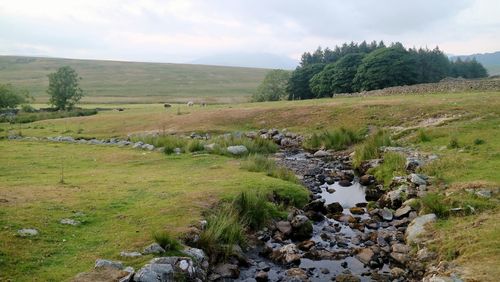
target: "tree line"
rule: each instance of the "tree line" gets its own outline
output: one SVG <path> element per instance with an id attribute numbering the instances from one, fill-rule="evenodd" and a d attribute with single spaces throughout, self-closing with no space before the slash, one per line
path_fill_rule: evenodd
<path id="1" fill-rule="evenodd" d="M 488 76 L 486 69 L 474 59 L 470 60 L 451 60 L 437 47 L 431 50 L 426 48 L 405 48 L 399 41 L 386 46 L 383 41 L 368 43 L 364 41 L 360 43 L 345 43 L 332 49 L 319 47 L 313 52 L 304 52 L 299 65 L 292 73 L 281 70 L 274 70 L 269 72 L 253 97 L 253 101 L 269 101 L 285 99 L 291 100 L 330 97 L 339 93 L 350 93 L 378 89 L 395 86 L 437 82 L 446 77 L 478 78 Z"/>

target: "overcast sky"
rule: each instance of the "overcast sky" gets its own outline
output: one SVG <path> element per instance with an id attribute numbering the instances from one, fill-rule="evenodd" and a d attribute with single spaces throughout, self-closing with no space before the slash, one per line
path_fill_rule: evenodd
<path id="1" fill-rule="evenodd" d="M 29 55 L 78 58 L 170 62 L 185 62 L 208 55 L 239 52 L 246 53 L 267 52 L 298 59 L 301 53 L 314 50 L 317 46 L 332 47 L 347 41 L 382 40 L 386 42 L 399 41 L 408 46 L 439 47 L 449 54 L 465 54 L 500 51 L 500 0 L 353 0 L 349 1 L 333 0 L 298 1 L 290 0 L 213 0 L 209 1 L 197 0 L 151 0 L 139 1 L 117 0 L 63 0 L 59 1 L 43 0 L 0 0 L 0 55 Z"/>

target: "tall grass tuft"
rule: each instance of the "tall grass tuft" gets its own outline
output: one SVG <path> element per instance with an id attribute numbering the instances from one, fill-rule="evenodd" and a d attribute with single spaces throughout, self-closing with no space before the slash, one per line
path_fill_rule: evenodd
<path id="1" fill-rule="evenodd" d="M 426 142 L 430 142 L 432 139 L 430 135 L 423 129 L 419 129 L 416 137 L 417 141 L 418 142 L 422 142 L 420 143 Z"/>
<path id="2" fill-rule="evenodd" d="M 234 208 L 237 212 L 242 222 L 254 230 L 257 230 L 265 225 L 274 215 L 278 214 L 276 206 L 268 200 L 268 197 L 263 193 L 256 191 L 250 192 L 243 192 L 238 195 L 235 199 L 232 204 Z"/>
<path id="3" fill-rule="evenodd" d="M 308 149 L 318 149 L 322 147 L 326 149 L 342 150 L 363 140 L 366 133 L 366 129 L 356 131 L 342 127 L 341 128 L 319 134 L 314 134 L 305 142 L 304 147 Z"/>
<path id="4" fill-rule="evenodd" d="M 420 199 L 421 203 L 421 207 L 424 213 L 433 213 L 437 216 L 441 218 L 447 217 L 449 214 L 451 207 L 445 200 L 445 196 L 437 193 L 429 193 Z"/>
<path id="5" fill-rule="evenodd" d="M 172 234 L 166 231 L 160 231 L 162 232 L 157 232 L 153 233 L 153 238 L 155 241 L 157 243 L 164 249 L 167 251 L 178 251 L 182 249 L 182 245 L 181 244 Z"/>
<path id="6" fill-rule="evenodd" d="M 290 170 L 286 168 L 278 166 L 273 160 L 269 159 L 265 156 L 257 154 L 254 154 L 247 157 L 241 164 L 241 168 L 253 172 L 265 172 L 269 176 L 296 183 L 298 182 L 297 178 L 294 173 Z"/>
<path id="7" fill-rule="evenodd" d="M 401 154 L 393 152 L 388 152 L 384 154 L 383 163 L 379 166 L 371 170 L 370 173 L 373 173 L 377 180 L 383 182 L 385 186 L 388 186 L 391 182 L 394 176 L 401 175 L 405 175 L 406 158 Z"/>
<path id="8" fill-rule="evenodd" d="M 204 143 L 201 141 L 197 139 L 193 139 L 189 141 L 186 146 L 186 152 L 197 152 L 204 151 Z"/>
<path id="9" fill-rule="evenodd" d="M 228 155 L 228 154 L 225 150 L 228 146 L 243 145 L 248 149 L 248 154 L 270 154 L 275 153 L 278 149 L 278 145 L 271 140 L 260 138 L 251 139 L 244 137 L 232 135 L 228 136 L 221 136 L 215 139 L 215 143 L 220 150 L 214 150 L 214 153 L 216 153 Z"/>
<path id="10" fill-rule="evenodd" d="M 163 147 L 166 154 L 170 154 L 174 153 L 174 149 L 177 148 L 184 149 L 188 143 L 188 140 L 184 138 L 178 136 L 172 135 L 161 135 L 155 136 L 147 135 L 145 136 L 135 136 L 131 138 L 131 141 L 136 142 L 141 141 L 145 143 L 154 145 L 156 147 Z"/>
<path id="11" fill-rule="evenodd" d="M 198 242 L 198 246 L 208 253 L 209 256 L 213 258 L 227 257 L 231 254 L 233 245 L 245 245 L 245 236 L 244 227 L 239 218 L 238 212 L 231 206 L 225 206 L 219 208 L 207 218 L 207 226 L 200 234 L 200 238 Z"/>
<path id="12" fill-rule="evenodd" d="M 384 130 L 379 130 L 374 134 L 370 136 L 361 144 L 356 147 L 355 151 L 355 155 L 353 160 L 353 164 L 357 169 L 364 161 L 368 160 L 378 158 L 380 157 L 379 148 L 383 146 L 390 146 L 393 144 L 391 140 L 389 132 Z"/>

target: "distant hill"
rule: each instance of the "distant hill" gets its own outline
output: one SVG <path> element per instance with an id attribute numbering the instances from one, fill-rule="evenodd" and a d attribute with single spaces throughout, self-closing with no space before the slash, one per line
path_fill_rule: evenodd
<path id="1" fill-rule="evenodd" d="M 8 56 L 0 56 L 0 83 L 8 83 L 27 89 L 39 101 L 44 101 L 48 99 L 46 92 L 48 81 L 47 74 L 56 71 L 58 67 L 68 65 L 74 68 L 82 78 L 81 85 L 86 93 L 85 102 L 134 102 L 138 103 L 171 101 L 202 100 L 208 102 L 238 102 L 245 101 L 253 93 L 269 69 L 216 66 L 181 64 L 129 62 L 94 60 L 83 60 L 52 58 Z"/>
<path id="2" fill-rule="evenodd" d="M 228 66 L 245 67 L 260 68 L 281 69 L 285 69 L 289 70 L 294 69 L 298 65 L 298 61 L 296 61 L 288 57 L 273 54 L 265 53 L 229 53 L 225 54 L 221 54 L 209 56 L 198 59 L 188 62 L 194 64 L 213 65 Z"/>
<path id="3" fill-rule="evenodd" d="M 462 59 L 469 59 L 476 58 L 476 60 L 482 64 L 488 71 L 489 75 L 500 75 L 500 51 L 496 51 L 498 52 L 490 53 L 476 54 L 468 55 L 452 56 L 453 59 L 460 57 Z"/>

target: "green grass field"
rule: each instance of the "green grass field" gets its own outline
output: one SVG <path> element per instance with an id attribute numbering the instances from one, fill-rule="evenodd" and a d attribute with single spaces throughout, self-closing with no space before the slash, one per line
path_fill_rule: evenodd
<path id="1" fill-rule="evenodd" d="M 91 269 L 95 259 L 103 257 L 120 260 L 137 267 L 149 260 L 151 255 L 136 259 L 124 259 L 119 256 L 120 250 L 141 251 L 144 247 L 153 242 L 152 235 L 154 231 L 167 230 L 176 233 L 185 231 L 188 225 L 200 219 L 201 213 L 222 198 L 248 190 L 261 189 L 266 192 L 275 189 L 302 190 L 305 197 L 306 191 L 297 184 L 240 169 L 237 161 L 230 158 L 211 155 L 196 155 L 166 156 L 160 153 L 100 146 L 49 143 L 43 142 L 12 142 L 0 141 L 0 198 L 9 201 L 0 203 L 0 280 L 27 281 L 37 276 L 36 281 L 67 281 L 78 273 Z M 33 239 L 19 237 L 15 234 L 19 228 L 37 228 L 41 234 Z M 84 222 L 79 226 L 69 226 L 58 223 L 63 218 L 72 218 Z M 64 167 L 64 184 L 59 183 L 62 163 Z M 83 212 L 84 216 L 77 216 L 76 212 Z"/>
<path id="2" fill-rule="evenodd" d="M 74 68 L 82 78 L 81 85 L 86 94 L 82 101 L 97 103 L 125 103 L 184 102 L 190 100 L 212 103 L 217 102 L 239 102 L 246 101 L 256 89 L 268 70 L 264 69 L 214 66 L 158 63 L 150 63 L 65 59 L 5 56 L 0 56 L 0 83 L 10 83 L 21 88 L 27 89 L 40 103 L 48 100 L 46 93 L 48 82 L 47 74 L 56 71 L 59 67 L 68 65 Z"/>
<path id="3" fill-rule="evenodd" d="M 0 204 L 1 236 L 0 268 L 9 269 L 8 276 L 21 280 L 35 274 L 49 280 L 68 279 L 80 271 L 88 270 L 96 257 L 118 258 L 119 250 L 140 248 L 150 241 L 150 233 L 157 228 L 167 228 L 181 231 L 200 216 L 200 212 L 210 203 L 214 203 L 224 195 L 247 189 L 285 185 L 291 188 L 296 187 L 292 183 L 241 170 L 235 160 L 224 157 L 201 155 L 166 156 L 156 153 L 106 147 L 38 142 L 18 142 L 2 140 L 0 144 L 0 197 L 10 201 Z M 343 127 L 354 129 L 367 128 L 385 128 L 391 131 L 398 144 L 438 155 L 440 159 L 424 169 L 424 173 L 433 176 L 437 184 L 433 189 L 452 194 L 465 188 L 476 187 L 499 187 L 500 147 L 500 92 L 476 92 L 472 93 L 448 93 L 417 95 L 397 95 L 377 97 L 338 97 L 329 99 L 224 105 L 211 105 L 204 108 L 179 105 L 167 110 L 157 104 L 137 104 L 107 105 L 108 107 L 125 107 L 125 112 L 105 111 L 93 116 L 40 121 L 22 125 L 0 124 L 0 136 L 18 133 L 27 136 L 53 136 L 64 135 L 105 138 L 110 137 L 125 137 L 129 134 L 150 131 L 185 133 L 196 131 L 222 132 L 252 130 L 263 128 L 284 128 L 307 135 Z M 456 260 L 473 277 L 483 281 L 494 281 L 489 278 L 499 276 L 497 264 L 500 254 L 490 247 L 499 245 L 498 229 L 499 211 L 495 209 L 465 218 L 457 217 L 443 220 L 436 226 L 435 235 L 437 248 L 444 260 L 449 250 L 460 246 L 460 253 Z M 67 217 L 80 210 L 87 214 L 87 223 L 79 227 L 66 227 L 57 223 L 60 218 Z M 31 241 L 14 236 L 16 230 L 22 227 L 38 227 L 42 232 L 40 238 Z M 65 159 L 67 185 L 58 184 L 61 159 Z M 477 221 L 485 222 L 486 226 L 470 229 Z M 144 261 L 129 261 L 135 267 Z M 498 206 L 498 194 L 491 201 Z M 106 105 L 84 105 L 90 107 Z M 124 230 L 118 233 L 110 231 Z"/>

